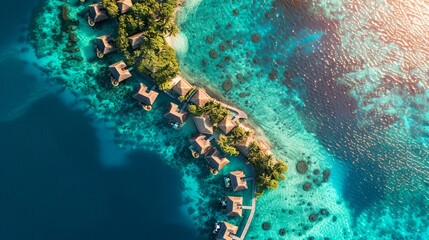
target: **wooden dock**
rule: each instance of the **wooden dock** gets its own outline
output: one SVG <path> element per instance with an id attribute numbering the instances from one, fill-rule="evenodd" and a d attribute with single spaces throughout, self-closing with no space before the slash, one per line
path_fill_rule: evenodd
<path id="1" fill-rule="evenodd" d="M 252 199 L 252 205 L 250 206 L 243 206 L 243 209 L 250 209 L 251 211 L 244 228 L 239 239 L 244 240 L 254 216 L 256 208 L 256 199 L 255 195 L 256 189 L 256 182 L 254 179 L 256 178 L 256 174 L 253 165 L 249 162 L 247 162 L 246 165 L 248 165 L 252 171 L 252 175 L 255 177 L 251 180 L 255 181 L 253 183 L 252 194 L 253 198 Z"/>
<path id="2" fill-rule="evenodd" d="M 249 209 L 250 207 L 251 211 L 249 217 L 247 220 L 246 224 L 244 228 L 240 237 L 241 240 L 245 240 L 244 239 L 247 233 L 254 216 L 256 205 L 256 199 L 257 198 L 253 197 L 252 202 L 252 206 L 246 206 L 247 208 L 245 209 Z"/>
<path id="3" fill-rule="evenodd" d="M 248 118 L 247 114 L 243 111 L 235 107 L 229 105 L 222 102 L 218 101 L 220 104 L 229 110 L 236 113 L 235 117 L 234 115 L 234 121 L 236 118 L 241 119 L 246 119 Z"/>

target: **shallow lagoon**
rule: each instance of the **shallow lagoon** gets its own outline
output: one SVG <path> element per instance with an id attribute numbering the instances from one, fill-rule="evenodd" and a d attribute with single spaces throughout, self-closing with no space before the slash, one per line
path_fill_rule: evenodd
<path id="1" fill-rule="evenodd" d="M 427 4 L 417 1 L 293 1 L 234 1 L 221 3 L 209 0 L 187 2 L 178 15 L 178 25 L 182 31 L 174 43 L 181 61 L 182 71 L 197 83 L 211 85 L 213 89 L 248 111 L 276 147 L 277 152 L 291 164 L 288 178 L 279 191 L 272 191 L 258 200 L 256 218 L 249 236 L 257 238 L 278 237 L 280 229 L 287 229 L 287 238 L 327 237 L 331 239 L 424 239 L 427 235 L 429 198 L 427 198 L 429 161 L 427 139 L 427 85 L 428 58 L 427 45 Z M 331 168 L 332 176 L 330 181 L 320 185 L 320 175 L 313 174 L 313 170 Z M 310 161 L 309 172 L 304 175 L 297 174 L 294 165 L 299 160 Z M 228 93 L 221 89 L 225 80 L 232 81 L 234 86 Z M 313 182 L 313 190 L 305 193 L 302 189 L 305 182 Z M 261 224 L 267 221 L 271 223 L 271 231 L 262 231 Z M 319 219 L 313 222 L 308 218 L 315 212 Z M 320 213 L 322 209 L 329 210 L 329 217 Z"/>
<path id="2" fill-rule="evenodd" d="M 278 238 L 280 229 L 285 229 L 287 238 L 298 239 L 311 237 L 337 239 L 393 239 L 427 239 L 428 179 L 428 156 L 425 108 L 426 84 L 424 76 L 427 66 L 424 59 L 426 49 L 420 45 L 401 46 L 401 42 L 377 30 L 377 22 L 363 21 L 377 15 L 390 29 L 400 25 L 394 18 L 409 21 L 398 8 L 412 13 L 427 8 L 424 4 L 411 3 L 403 5 L 393 2 L 389 5 L 382 1 L 370 4 L 366 1 L 318 1 L 309 6 L 292 5 L 284 1 L 242 1 L 222 2 L 189 0 L 177 17 L 182 32 L 174 44 L 180 59 L 183 73 L 196 83 L 208 86 L 249 112 L 275 147 L 276 153 L 290 163 L 290 170 L 279 190 L 270 192 L 257 202 L 257 215 L 247 236 L 259 239 Z M 48 5 L 52 10 L 39 17 L 39 24 L 46 22 L 50 23 L 40 29 L 37 53 L 52 78 L 75 93 L 90 111 L 90 116 L 114 126 L 115 143 L 122 148 L 139 148 L 152 149 L 164 157 L 165 162 L 181 171 L 184 186 L 183 197 L 186 204 L 183 208 L 195 225 L 208 231 L 213 218 L 222 218 L 222 214 L 214 210 L 217 196 L 222 195 L 221 178 L 210 177 L 200 162 L 189 161 L 189 155 L 181 154 L 186 147 L 186 138 L 195 130 L 190 124 L 180 133 L 172 132 L 161 119 L 168 99 L 160 98 L 150 115 L 137 111 L 130 95 L 138 79 L 113 90 L 105 80 L 105 66 L 119 58 L 116 54 L 96 62 L 90 43 L 94 36 L 108 33 L 112 27 L 109 23 L 101 25 L 92 30 L 84 23 L 79 25 L 79 46 L 86 65 L 64 61 L 65 55 L 57 50 L 64 46 L 64 41 L 58 46 L 53 45 L 57 33 L 59 1 L 50 1 Z M 298 160 L 310 161 L 309 172 L 300 176 L 293 167 Z M 331 169 L 332 175 L 328 183 L 320 183 L 322 174 L 313 174 L 315 169 Z M 423 41 L 425 34 L 420 26 L 410 30 L 415 39 Z M 417 25 L 425 26 L 426 14 L 410 15 Z M 234 88 L 226 93 L 222 91 L 222 83 L 227 79 L 233 80 Z M 72 14 L 77 17 L 84 8 L 73 2 Z M 308 192 L 302 190 L 304 182 L 313 182 L 313 189 Z M 265 222 L 271 222 L 271 229 L 265 232 L 260 226 Z M 216 50 L 216 59 L 210 58 L 210 50 Z M 310 221 L 311 214 L 316 214 L 317 221 Z M 383 15 L 380 8 L 393 15 Z M 209 191 L 203 186 L 214 186 Z"/>

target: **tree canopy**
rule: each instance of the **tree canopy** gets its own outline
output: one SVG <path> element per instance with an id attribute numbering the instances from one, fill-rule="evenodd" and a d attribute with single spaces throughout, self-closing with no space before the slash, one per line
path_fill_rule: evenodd
<path id="1" fill-rule="evenodd" d="M 229 155 L 234 156 L 238 155 L 239 153 L 235 145 L 246 138 L 249 134 L 249 132 L 247 132 L 241 127 L 237 127 L 232 130 L 228 136 L 221 134 L 218 139 L 217 142 L 219 146 L 224 153 Z"/>
<path id="2" fill-rule="evenodd" d="M 116 2 L 116 0 L 102 0 L 101 2 L 102 4 L 106 9 L 110 17 L 115 18 L 119 15 L 119 8 Z"/>
<path id="3" fill-rule="evenodd" d="M 264 153 L 261 148 L 258 142 L 252 142 L 250 149 L 249 156 L 248 160 L 253 164 L 257 177 L 256 181 L 258 189 L 257 197 L 263 194 L 265 190 L 278 188 L 279 184 L 279 181 L 285 179 L 284 173 L 288 170 L 287 164 L 283 161 L 274 159 L 273 155 Z"/>
<path id="4" fill-rule="evenodd" d="M 174 11 L 176 4 L 175 0 L 158 1 L 156 0 L 141 0 L 134 3 L 131 9 L 127 14 L 123 14 L 118 17 L 118 24 L 116 45 L 124 55 L 126 62 L 131 65 L 137 65 L 137 69 L 142 72 L 151 76 L 158 84 L 161 90 L 169 89 L 171 80 L 179 73 L 179 66 L 174 49 L 167 44 L 164 37 L 169 35 L 173 35 L 177 34 L 178 30 L 174 22 Z M 138 33 L 142 33 L 144 37 L 140 45 L 135 49 L 130 49 L 128 37 Z M 103 0 L 110 4 L 111 0 Z M 105 6 L 108 10 L 110 14 L 109 8 Z"/>

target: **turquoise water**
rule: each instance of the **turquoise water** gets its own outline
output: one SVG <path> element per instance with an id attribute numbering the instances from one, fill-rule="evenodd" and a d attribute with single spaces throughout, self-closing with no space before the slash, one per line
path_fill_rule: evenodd
<path id="1" fill-rule="evenodd" d="M 157 151 L 142 148 L 128 149 L 118 147 L 114 129 L 108 127 L 105 122 L 93 117 L 90 108 L 76 97 L 72 89 L 67 90 L 62 77 L 51 73 L 48 59 L 37 59 L 32 47 L 29 43 L 31 29 L 32 9 L 37 13 L 42 9 L 36 6 L 40 1 L 18 0 L 13 2 L 4 2 L 0 12 L 0 31 L 2 32 L 0 52 L 0 69 L 2 73 L 0 82 L 0 239 L 5 240 L 112 239 L 195 239 L 195 229 L 186 212 L 180 207 L 185 203 L 182 192 L 185 188 L 178 171 L 164 163 Z"/>
<path id="2" fill-rule="evenodd" d="M 239 195 L 244 197 L 244 204 L 250 205 L 252 184 L 251 182 L 247 191 L 232 193 L 224 187 L 224 178 L 230 171 L 243 170 L 250 176 L 250 170 L 240 158 L 230 158 L 231 162 L 218 175 L 214 176 L 210 173 L 204 159 L 193 159 L 188 148 L 189 144 L 188 139 L 197 131 L 191 120 L 179 131 L 172 129 L 167 120 L 162 117 L 169 109 L 171 98 L 163 94 L 159 96 L 153 106 L 153 110 L 149 112 L 143 111 L 132 96 L 140 82 L 151 85 L 146 76 L 141 76 L 133 71 L 133 77 L 116 88 L 112 86 L 109 79 L 107 66 L 121 59 L 120 53 L 110 54 L 99 60 L 95 54 L 92 41 L 98 36 L 112 33 L 115 26 L 113 21 L 98 24 L 95 28 L 88 27 L 85 16 L 89 3 L 82 4 L 69 2 L 70 16 L 74 19 L 79 19 L 76 31 L 78 52 L 70 53 L 62 50 L 68 47 L 69 34 L 61 31 L 59 15 L 62 1 L 48 1 L 35 19 L 34 35 L 32 39 L 39 65 L 42 70 L 48 72 L 52 83 L 58 83 L 69 91 L 83 106 L 90 118 L 103 123 L 113 130 L 113 136 L 109 136 L 118 148 L 128 151 L 141 150 L 147 152 L 154 152 L 161 157 L 162 161 L 174 169 L 180 177 L 182 185 L 181 204 L 176 205 L 184 216 L 179 223 L 193 226 L 198 234 L 199 238 L 209 238 L 215 222 L 227 218 L 221 210 L 221 206 L 218 199 L 226 195 Z M 243 210 L 243 218 L 228 219 L 228 221 L 239 226 L 243 226 L 251 210 Z M 109 165 L 116 165 L 115 161 L 107 161 Z M 149 221 L 151 217 L 147 216 Z"/>
<path id="3" fill-rule="evenodd" d="M 179 13 L 178 22 L 181 32 L 174 43 L 180 59 L 183 72 L 195 81 L 213 86 L 213 90 L 219 92 L 248 111 L 272 142 L 277 153 L 289 162 L 288 180 L 281 184 L 280 190 L 270 192 L 258 200 L 256 218 L 248 235 L 257 239 L 278 238 L 281 227 L 289 231 L 285 236 L 290 239 L 324 238 L 341 239 L 428 239 L 429 221 L 427 212 L 429 207 L 427 174 L 429 165 L 427 134 L 428 106 L 427 74 L 429 69 L 428 32 L 429 6 L 427 1 L 333 1 L 230 1 L 190 0 Z M 310 173 L 316 169 L 323 169 L 331 168 L 332 178 L 326 183 L 320 184 L 320 177 Z M 309 174 L 304 175 L 297 174 L 294 165 L 299 160 L 311 161 Z M 302 187 L 305 181 L 313 182 L 315 178 L 319 181 L 310 192 L 303 192 Z M 231 91 L 225 93 L 220 86 L 228 78 L 235 84 Z M 260 227 L 265 220 L 271 223 L 271 230 L 265 231 Z M 313 223 L 308 219 L 313 212 L 322 217 Z M 329 210 L 329 217 L 319 213 L 321 209 Z M 215 59 L 210 56 L 211 49 L 219 53 Z"/>
<path id="4" fill-rule="evenodd" d="M 429 239 L 428 158 L 428 85 L 429 60 L 428 37 L 429 9 L 427 1 L 377 1 L 355 0 L 345 1 L 331 0 L 309 1 L 262 1 L 244 0 L 238 1 L 188 0 L 179 12 L 177 21 L 181 32 L 173 41 L 183 72 L 191 82 L 204 86 L 247 111 L 259 128 L 259 134 L 267 136 L 277 156 L 288 162 L 290 169 L 278 190 L 268 192 L 258 200 L 256 214 L 246 239 L 414 239 Z M 66 87 L 82 102 L 92 118 L 104 122 L 114 129 L 113 141 L 122 149 L 143 149 L 157 152 L 165 162 L 179 172 L 184 186 L 182 211 L 188 216 L 183 221 L 196 225 L 200 239 L 208 239 L 213 222 L 225 219 L 216 200 L 227 193 L 222 186 L 223 174 L 236 169 L 246 169 L 242 161 L 235 159 L 217 176 L 210 175 L 203 161 L 192 159 L 186 150 L 188 137 L 196 130 L 190 121 L 180 132 L 172 130 L 162 118 L 170 100 L 164 95 L 158 98 L 151 113 L 140 111 L 132 97 L 133 90 L 144 77 L 136 75 L 118 88 L 112 88 L 106 77 L 106 67 L 120 58 L 118 54 L 107 55 L 103 60 L 96 59 L 91 42 L 97 36 L 112 32 L 113 22 L 105 22 L 92 29 L 85 22 L 86 4 L 70 1 L 71 17 L 80 20 L 77 31 L 79 52 L 72 54 L 63 52 L 69 36 L 60 32 L 58 16 L 62 1 L 48 1 L 37 18 L 34 44 L 41 68 L 49 74 L 51 80 Z M 298 174 L 294 165 L 300 160 L 308 162 L 309 169 L 306 174 Z M 222 91 L 222 83 L 229 78 L 235 86 L 228 92 Z M 322 172 L 329 169 L 331 173 L 329 180 L 323 183 Z M 66 59 L 71 55 L 82 57 L 82 62 Z M 312 185 L 311 191 L 303 191 L 303 185 L 307 182 Z M 262 230 L 263 222 L 270 222 L 270 230 Z M 232 223 L 243 225 L 242 219 L 229 219 Z M 287 233 L 280 237 L 281 228 Z M 210 57 L 214 50 L 217 58 Z M 246 210 L 243 219 L 248 218 Z"/>

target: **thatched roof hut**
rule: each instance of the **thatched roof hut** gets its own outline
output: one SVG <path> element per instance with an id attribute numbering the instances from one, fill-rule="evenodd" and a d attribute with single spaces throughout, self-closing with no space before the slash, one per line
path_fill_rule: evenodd
<path id="1" fill-rule="evenodd" d="M 134 94 L 133 97 L 141 102 L 145 105 L 152 105 L 158 96 L 159 94 L 158 92 L 148 89 L 148 87 L 142 83 L 140 83 L 140 87 L 137 93 Z"/>
<path id="2" fill-rule="evenodd" d="M 113 40 L 110 35 L 105 35 L 97 37 L 96 42 L 96 46 L 98 50 L 99 51 L 103 54 L 107 54 L 113 52 L 117 50 L 116 47 L 113 46 Z"/>
<path id="3" fill-rule="evenodd" d="M 210 120 L 209 116 L 205 115 L 201 115 L 203 116 L 194 116 L 193 119 L 196 126 L 199 132 L 203 134 L 213 134 L 214 130 L 213 131 L 213 126 Z"/>
<path id="4" fill-rule="evenodd" d="M 143 33 L 138 33 L 128 37 L 129 43 L 132 49 L 135 49 L 139 47 L 142 42 L 144 38 L 144 37 Z"/>
<path id="5" fill-rule="evenodd" d="M 204 107 L 204 106 L 211 98 L 206 92 L 204 89 L 200 88 L 198 89 L 197 89 L 195 93 L 191 99 L 190 102 L 200 107 Z"/>
<path id="6" fill-rule="evenodd" d="M 117 0 L 117 4 L 119 8 L 120 13 L 123 13 L 121 14 L 128 12 L 133 5 L 132 1 L 130 0 Z"/>
<path id="7" fill-rule="evenodd" d="M 242 197 L 232 196 L 227 196 L 226 198 L 227 208 L 226 208 L 228 217 L 229 216 L 237 216 L 241 217 L 242 215 L 242 207 L 243 199 Z"/>
<path id="8" fill-rule="evenodd" d="M 131 77 L 132 76 L 128 69 L 127 70 L 127 66 L 124 61 L 121 60 L 121 61 L 115 63 L 109 66 L 109 69 L 111 73 L 111 76 L 115 81 L 120 82 L 125 80 Z"/>
<path id="9" fill-rule="evenodd" d="M 217 235 L 216 239 L 219 240 L 233 240 L 234 234 L 236 234 L 238 230 L 238 227 L 227 222 L 224 221 L 220 223 L 221 227 Z"/>
<path id="10" fill-rule="evenodd" d="M 223 132 L 226 134 L 228 134 L 236 125 L 232 120 L 230 116 L 226 116 L 221 122 L 219 122 L 218 126 L 221 130 Z"/>
<path id="11" fill-rule="evenodd" d="M 229 176 L 231 183 L 231 184 L 233 191 L 237 191 L 241 190 L 248 189 L 247 182 L 244 180 L 245 176 L 244 172 L 240 170 L 235 171 L 231 172 L 230 172 Z"/>
<path id="12" fill-rule="evenodd" d="M 186 95 L 193 87 L 191 84 L 182 77 L 179 75 L 175 78 L 176 82 L 178 79 L 178 82 L 174 85 L 173 90 L 174 91 L 181 96 L 186 96 Z M 174 80 L 173 81 L 174 83 Z"/>
<path id="13" fill-rule="evenodd" d="M 205 154 L 210 150 L 212 146 L 210 142 L 211 141 L 208 141 L 204 135 L 200 134 L 193 137 L 189 140 L 191 144 L 199 154 Z"/>
<path id="14" fill-rule="evenodd" d="M 237 150 L 246 157 L 250 156 L 249 155 L 250 150 L 250 146 L 251 144 L 254 140 L 253 136 L 249 136 L 247 137 L 238 143 L 236 145 Z"/>
<path id="15" fill-rule="evenodd" d="M 178 105 L 171 102 L 170 105 L 170 110 L 163 116 L 168 119 L 172 122 L 177 123 L 180 125 L 184 123 L 185 122 L 188 115 L 188 112 L 184 111 L 181 111 L 178 107 Z"/>
<path id="16" fill-rule="evenodd" d="M 212 148 L 207 154 L 205 157 L 205 158 L 210 166 L 215 169 L 219 171 L 220 170 L 227 165 L 230 161 L 226 158 L 222 156 L 221 155 L 219 151 L 215 148 Z"/>
<path id="17" fill-rule="evenodd" d="M 107 13 L 107 11 L 101 3 L 95 3 L 90 5 L 89 6 L 89 16 L 92 20 L 94 23 L 102 21 L 108 19 L 109 17 Z"/>

